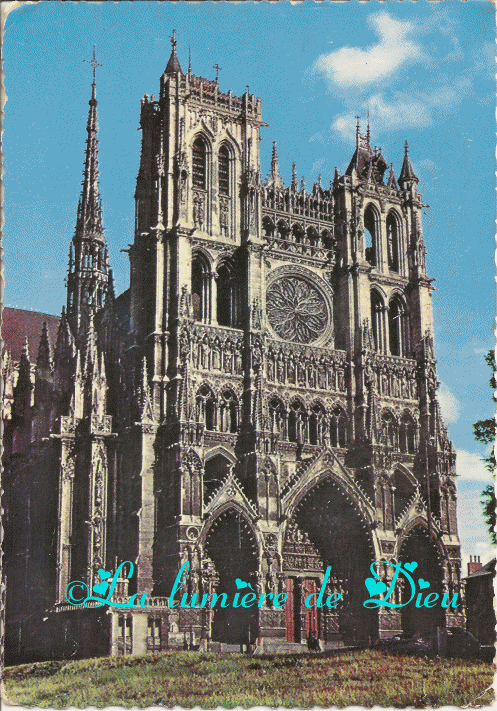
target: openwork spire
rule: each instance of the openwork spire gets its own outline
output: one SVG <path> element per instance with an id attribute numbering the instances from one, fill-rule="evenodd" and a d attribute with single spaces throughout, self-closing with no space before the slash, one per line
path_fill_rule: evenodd
<path id="1" fill-rule="evenodd" d="M 70 251 L 69 262 L 67 305 L 67 317 L 78 346 L 83 343 L 90 313 L 96 313 L 105 303 L 109 279 L 109 263 L 106 242 L 103 231 L 101 201 L 99 183 L 97 126 L 96 68 L 101 66 L 96 60 L 94 47 L 92 60 L 86 60 L 91 64 L 93 71 L 92 91 L 89 106 L 84 170 L 81 196 L 79 201 L 76 228 Z"/>
<path id="2" fill-rule="evenodd" d="M 92 94 L 89 103 L 90 108 L 88 113 L 84 176 L 81 195 L 78 206 L 78 213 L 76 229 L 76 238 L 98 239 L 104 241 L 102 225 L 102 211 L 99 185 L 97 123 L 96 76 L 96 67 L 101 66 L 96 60 L 94 46 L 92 60 L 84 60 L 89 62 L 93 68 Z"/>

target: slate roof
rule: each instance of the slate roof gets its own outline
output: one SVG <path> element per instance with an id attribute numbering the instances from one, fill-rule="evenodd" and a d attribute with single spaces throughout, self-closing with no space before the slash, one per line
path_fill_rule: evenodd
<path id="1" fill-rule="evenodd" d="M 468 576 L 464 579 L 471 579 L 483 576 L 487 576 L 487 575 L 491 576 L 495 575 L 496 559 L 492 559 L 478 570 Z"/>
<path id="2" fill-rule="evenodd" d="M 2 324 L 1 329 L 3 342 L 2 347 L 2 352 L 9 351 L 14 362 L 19 361 L 26 335 L 28 339 L 30 359 L 33 364 L 36 360 L 42 329 L 43 322 L 46 321 L 49 334 L 52 356 L 56 340 L 60 317 L 48 314 L 20 309 L 5 307 L 2 312 Z"/>

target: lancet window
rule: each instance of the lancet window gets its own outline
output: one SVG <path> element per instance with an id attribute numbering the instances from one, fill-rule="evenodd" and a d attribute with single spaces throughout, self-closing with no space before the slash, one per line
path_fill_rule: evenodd
<path id="1" fill-rule="evenodd" d="M 375 347 L 378 352 L 382 353 L 386 353 L 386 338 L 385 315 L 385 305 L 382 297 L 376 290 L 372 290 L 371 295 L 371 319 L 372 329 Z"/>
<path id="2" fill-rule="evenodd" d="M 193 143 L 192 152 L 192 183 L 194 188 L 205 190 L 206 188 L 206 159 L 207 155 L 206 146 L 204 141 L 199 135 Z"/>
<path id="3" fill-rule="evenodd" d="M 390 412 L 387 411 L 383 413 L 382 420 L 382 425 L 383 443 L 390 447 L 396 447 L 397 443 L 397 438 L 396 423 L 394 417 Z"/>
<path id="4" fill-rule="evenodd" d="M 330 422 L 330 444 L 334 447 L 347 447 L 347 419 L 345 413 L 341 407 L 336 407 L 333 412 Z"/>
<path id="5" fill-rule="evenodd" d="M 402 453 L 415 453 L 416 449 L 416 426 L 409 414 L 405 413 L 401 419 L 399 430 L 399 448 Z"/>
<path id="6" fill-rule="evenodd" d="M 409 353 L 409 317 L 404 303 L 399 297 L 395 297 L 390 301 L 388 318 L 389 322 L 389 342 L 391 355 L 404 357 L 408 357 Z"/>
<path id="7" fill-rule="evenodd" d="M 192 259 L 192 298 L 193 316 L 196 321 L 206 322 L 210 322 L 211 318 L 211 298 L 212 276 L 207 259 L 200 254 L 195 254 Z"/>
<path id="8" fill-rule="evenodd" d="M 221 431 L 225 432 L 236 433 L 238 428 L 238 402 L 236 397 L 231 390 L 226 390 L 222 395 L 220 406 L 220 425 Z"/>
<path id="9" fill-rule="evenodd" d="M 305 430 L 306 420 L 307 419 L 305 410 L 302 404 L 297 401 L 291 405 L 288 418 L 288 441 L 297 443 L 306 441 L 306 434 Z"/>
<path id="10" fill-rule="evenodd" d="M 378 213 L 371 204 L 366 209 L 364 215 L 365 243 L 365 258 L 371 266 L 378 267 L 380 254 L 379 246 L 380 242 L 380 222 Z"/>
<path id="11" fill-rule="evenodd" d="M 313 406 L 311 414 L 309 418 L 309 443 L 313 445 L 322 444 L 323 438 L 325 434 L 326 424 L 326 414 L 322 404 L 317 404 Z"/>
<path id="12" fill-rule="evenodd" d="M 386 219 L 387 241 L 388 264 L 390 271 L 400 272 L 400 227 L 397 219 L 394 213 L 390 212 Z"/>
<path id="13" fill-rule="evenodd" d="M 219 325 L 238 328 L 240 323 L 240 281 L 237 277 L 236 270 L 232 262 L 228 260 L 221 263 L 217 270 L 217 321 Z"/>
<path id="14" fill-rule="evenodd" d="M 278 397 L 273 397 L 269 404 L 270 428 L 273 434 L 279 433 L 282 439 L 285 439 L 285 422 L 286 416 L 284 404 Z"/>
<path id="15" fill-rule="evenodd" d="M 206 430 L 212 431 L 216 430 L 217 410 L 214 393 L 212 391 L 207 385 L 203 385 L 198 392 L 196 399 L 196 409 L 197 421 L 204 424 Z"/>
<path id="16" fill-rule="evenodd" d="M 219 185 L 219 195 L 230 196 L 230 154 L 227 146 L 223 144 L 219 150 L 218 159 Z"/>

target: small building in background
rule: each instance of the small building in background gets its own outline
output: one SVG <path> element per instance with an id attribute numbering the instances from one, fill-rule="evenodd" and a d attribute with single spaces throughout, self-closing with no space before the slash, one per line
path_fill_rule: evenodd
<path id="1" fill-rule="evenodd" d="M 485 564 L 480 563 L 480 556 L 471 556 L 468 565 L 468 574 L 465 579 L 465 598 L 466 602 L 467 630 L 473 634 L 482 645 L 494 645 L 496 637 L 495 631 L 496 619 L 494 605 L 494 597 L 493 582 L 495 574 L 496 558 Z"/>

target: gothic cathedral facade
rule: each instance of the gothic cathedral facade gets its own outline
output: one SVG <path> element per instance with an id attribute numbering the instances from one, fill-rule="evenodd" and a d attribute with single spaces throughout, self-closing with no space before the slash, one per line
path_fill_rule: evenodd
<path id="1" fill-rule="evenodd" d="M 357 125 L 356 148 L 346 173 L 336 172 L 328 185 L 298 183 L 295 168 L 289 187 L 281 179 L 275 144 L 268 179 L 260 179 L 261 102 L 247 91 L 241 98 L 220 91 L 219 84 L 182 71 L 174 48 L 160 83 L 159 98 L 145 96 L 141 103 L 142 149 L 137 181 L 134 242 L 129 246 L 130 286 L 120 297 L 114 294 L 102 218 L 98 176 L 97 104 L 94 78 L 90 103 L 84 182 L 70 254 L 67 299 L 53 353 L 46 328 L 41 337 L 33 380 L 28 347 L 23 350 L 4 442 L 6 621 L 6 655 L 10 660 L 134 653 L 189 646 L 223 650 L 245 644 L 269 650 L 297 648 L 312 632 L 326 648 L 449 626 L 464 626 L 461 609 L 365 609 L 365 580 L 374 561 L 414 561 L 434 592 L 461 593 L 461 560 L 456 518 L 455 453 L 440 415 L 433 339 L 432 280 L 427 276 L 421 218 L 423 201 L 406 147 L 399 179 Z M 232 600 L 237 577 L 258 591 L 289 594 L 285 608 L 181 608 L 168 606 L 168 596 L 178 571 L 187 560 L 190 571 L 184 593 L 224 593 Z M 85 609 L 69 604 L 64 593 L 70 581 L 99 584 L 98 569 L 115 570 L 121 561 L 133 561 L 134 576 L 119 580 L 118 598 L 148 592 L 147 609 Z M 342 593 L 343 603 L 335 609 L 308 609 L 304 597 L 319 589 L 327 566 L 332 568 L 326 591 Z M 383 565 L 386 583 L 393 568 Z"/>

